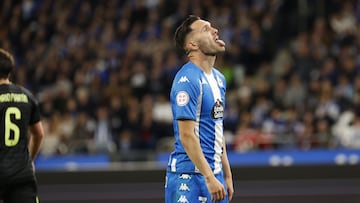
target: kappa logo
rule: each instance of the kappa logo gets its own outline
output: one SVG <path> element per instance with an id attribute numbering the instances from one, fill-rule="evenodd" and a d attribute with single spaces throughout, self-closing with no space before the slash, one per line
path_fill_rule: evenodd
<path id="1" fill-rule="evenodd" d="M 186 76 L 182 76 L 178 81 L 178 83 L 189 82 L 190 82 Z"/>
<path id="2" fill-rule="evenodd" d="M 191 179 L 191 176 L 188 174 L 180 174 L 182 175 L 178 178 L 182 179 L 187 180 Z"/>
<path id="3" fill-rule="evenodd" d="M 184 203 L 189 203 L 189 202 L 186 197 L 187 196 L 181 195 L 177 202 Z"/>
<path id="4" fill-rule="evenodd" d="M 187 185 L 186 183 L 181 183 L 180 187 L 179 188 L 180 191 L 190 191 L 190 189 Z"/>

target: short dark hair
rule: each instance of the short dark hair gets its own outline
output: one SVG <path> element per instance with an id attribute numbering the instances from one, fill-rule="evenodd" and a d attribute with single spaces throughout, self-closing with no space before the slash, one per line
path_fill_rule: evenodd
<path id="1" fill-rule="evenodd" d="M 188 51 L 184 49 L 185 44 L 185 41 L 187 36 L 192 30 L 190 27 L 194 21 L 195 22 L 196 20 L 200 20 L 200 17 L 193 15 L 189 15 L 181 24 L 176 30 L 175 32 L 175 36 L 174 38 L 176 47 L 186 53 Z"/>
<path id="2" fill-rule="evenodd" d="M 9 77 L 9 75 L 12 71 L 14 67 L 15 64 L 13 56 L 7 51 L 3 49 L 0 48 L 0 78 L 5 78 Z"/>

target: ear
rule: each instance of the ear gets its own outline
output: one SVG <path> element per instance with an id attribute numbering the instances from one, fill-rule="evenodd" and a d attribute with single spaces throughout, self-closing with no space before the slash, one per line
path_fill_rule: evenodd
<path id="1" fill-rule="evenodd" d="M 193 51 L 198 49 L 198 44 L 196 42 L 192 41 L 188 42 L 186 47 L 187 49 L 188 50 Z"/>

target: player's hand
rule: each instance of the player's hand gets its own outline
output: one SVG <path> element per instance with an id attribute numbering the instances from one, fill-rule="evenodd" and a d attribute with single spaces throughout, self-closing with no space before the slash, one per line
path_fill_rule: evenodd
<path id="1" fill-rule="evenodd" d="M 209 191 L 211 195 L 211 198 L 212 202 L 220 201 L 225 199 L 226 193 L 224 187 L 215 177 L 216 176 L 211 176 L 210 178 L 206 178 L 206 184 Z"/>
<path id="2" fill-rule="evenodd" d="M 234 190 L 232 177 L 227 177 L 226 176 L 225 181 L 227 187 L 228 197 L 229 202 L 231 201 L 234 193 Z"/>

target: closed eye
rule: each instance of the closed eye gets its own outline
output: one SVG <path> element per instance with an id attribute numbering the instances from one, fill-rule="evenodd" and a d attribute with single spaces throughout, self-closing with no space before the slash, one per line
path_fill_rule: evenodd
<path id="1" fill-rule="evenodd" d="M 210 23 L 207 24 L 206 24 L 202 27 L 202 31 L 205 32 L 209 31 L 211 27 Z"/>
<path id="2" fill-rule="evenodd" d="M 203 32 L 207 32 L 209 30 L 209 26 L 204 26 L 202 30 Z"/>

